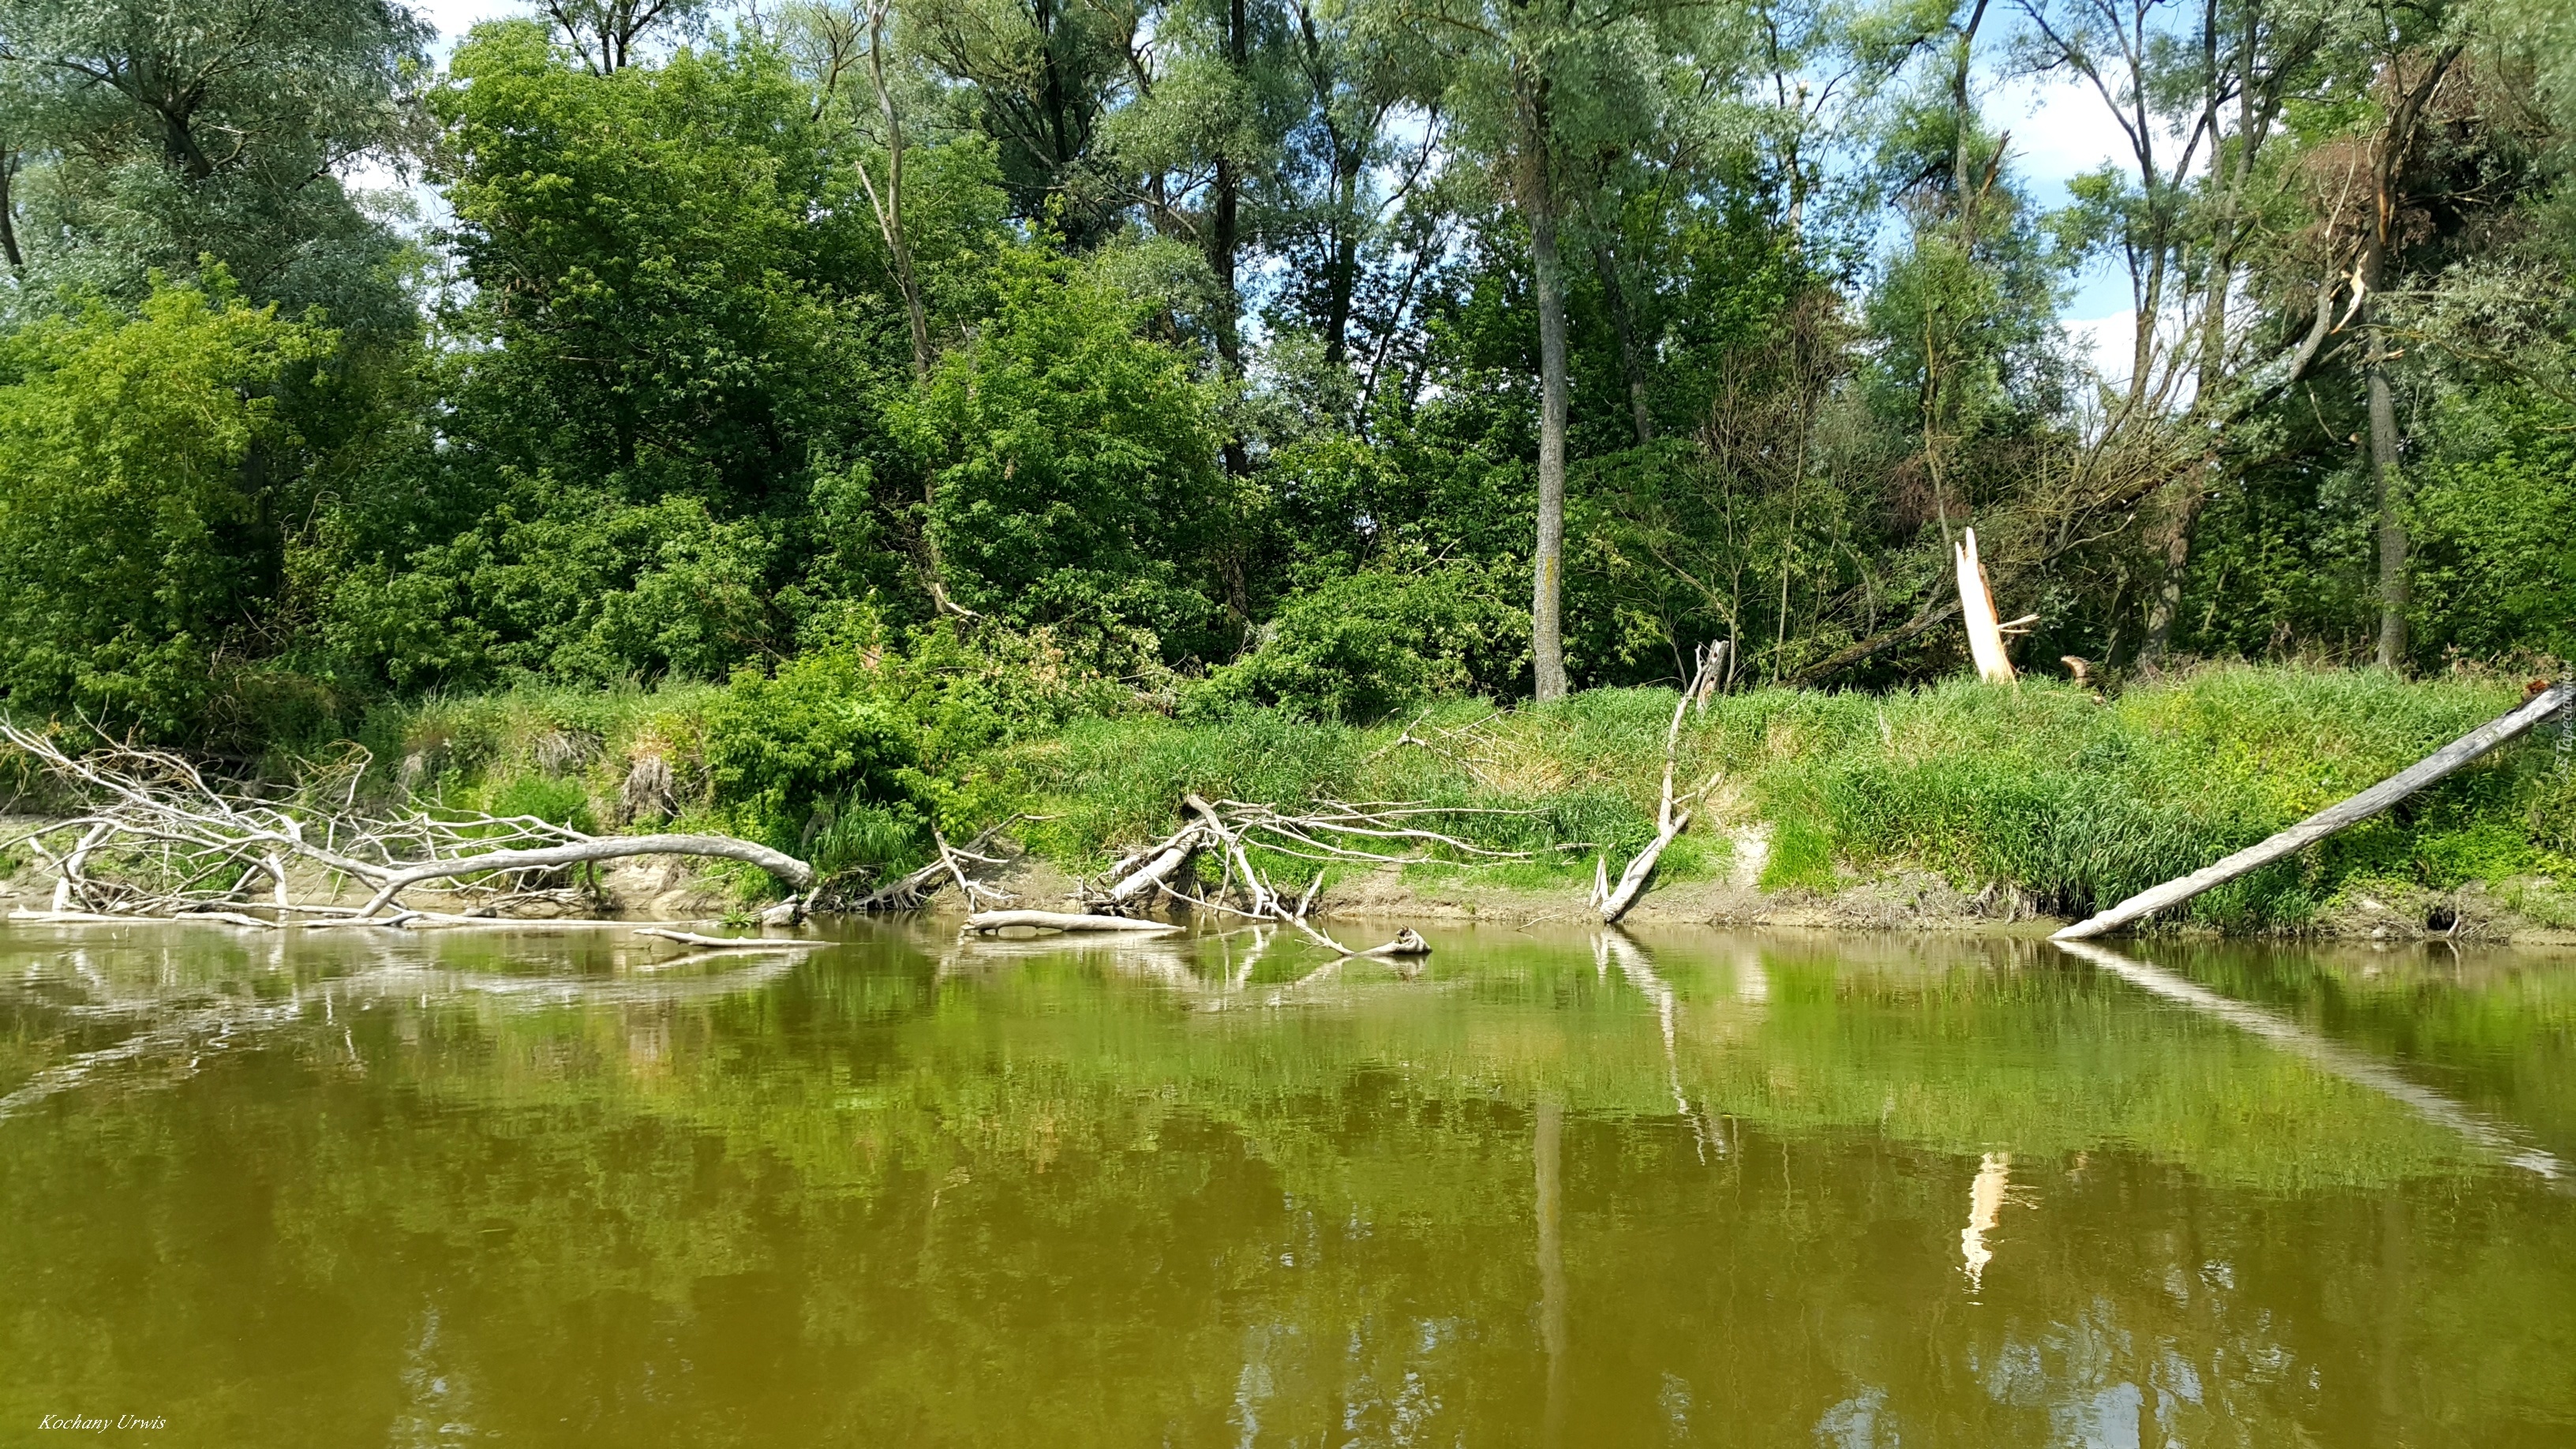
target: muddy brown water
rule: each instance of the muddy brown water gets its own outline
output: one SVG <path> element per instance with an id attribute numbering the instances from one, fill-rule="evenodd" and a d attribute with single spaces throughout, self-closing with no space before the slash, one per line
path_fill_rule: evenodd
<path id="1" fill-rule="evenodd" d="M 107 1422 L 92 1441 L 224 1445 L 2561 1445 L 2576 1427 L 2576 960 L 2537 955 L 2128 945 L 2082 960 L 2039 944 L 1858 937 L 1442 931 L 1423 971 L 1330 962 L 1295 938 L 961 946 L 926 928 L 856 927 L 802 955 L 703 954 L 613 934 L 290 937 L 209 929 L 14 926 L 0 933 L 0 1444 L 71 1442 L 52 1422 Z"/>

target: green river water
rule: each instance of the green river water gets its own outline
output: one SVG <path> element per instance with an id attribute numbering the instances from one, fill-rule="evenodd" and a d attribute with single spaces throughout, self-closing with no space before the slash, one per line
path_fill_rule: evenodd
<path id="1" fill-rule="evenodd" d="M 1414 975 L 1248 934 L 1167 944 L 954 943 L 926 928 L 852 926 L 825 950 L 713 955 L 611 933 L 280 936 L 208 927 L 88 929 L 19 924 L 0 932 L 0 1444 L 375 1445 L 2570 1445 L 2576 1422 L 2576 958 L 2442 949 L 2306 951 L 2155 944 L 2079 959 L 2042 944 L 1859 937 L 1446 931 Z"/>

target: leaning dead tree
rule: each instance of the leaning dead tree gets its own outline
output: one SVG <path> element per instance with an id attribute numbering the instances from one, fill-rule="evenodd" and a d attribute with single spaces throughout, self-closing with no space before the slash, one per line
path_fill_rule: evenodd
<path id="1" fill-rule="evenodd" d="M 196 764 L 176 753 L 127 745 L 102 736 L 96 749 L 73 755 L 50 736 L 0 721 L 0 742 L 24 754 L 86 802 L 82 811 L 19 840 L 57 875 L 51 915 L 154 918 L 216 917 L 267 925 L 246 908 L 359 922 L 423 915 L 403 907 L 404 893 L 434 883 L 492 906 L 536 893 L 540 884 L 570 867 L 643 855 L 732 859 L 759 867 L 798 892 L 811 886 L 815 875 L 808 863 L 753 842 L 710 834 L 597 836 L 539 819 L 427 808 L 409 800 L 387 813 L 362 805 L 357 787 L 368 761 L 362 750 L 315 770 L 292 791 L 275 797 L 209 779 Z M 368 891 L 357 906 L 299 905 L 289 897 L 289 871 L 299 864 Z"/>
<path id="2" fill-rule="evenodd" d="M 2192 873 L 2141 891 L 2085 920 L 2060 929 L 2051 938 L 2062 942 L 2092 938 L 2183 902 L 2291 854 L 2346 827 L 2377 814 L 2526 733 L 2553 715 L 2567 714 L 2569 728 L 2576 729 L 2576 683 L 2534 687 L 2522 704 L 2390 777 L 2263 840 Z"/>
<path id="3" fill-rule="evenodd" d="M 1716 786 L 1721 774 L 1713 773 L 1706 782 L 1686 796 L 1676 796 L 1676 774 L 1679 734 L 1686 712 L 1696 706 L 1702 713 L 1721 678 L 1727 645 L 1722 642 L 1705 646 L 1695 653 L 1693 676 L 1676 703 L 1668 729 L 1655 836 L 1627 865 L 1615 886 L 1607 880 L 1605 856 L 1596 857 L 1596 878 L 1591 901 L 1606 923 L 1617 923 L 1641 895 L 1661 854 L 1690 824 L 1693 807 Z"/>

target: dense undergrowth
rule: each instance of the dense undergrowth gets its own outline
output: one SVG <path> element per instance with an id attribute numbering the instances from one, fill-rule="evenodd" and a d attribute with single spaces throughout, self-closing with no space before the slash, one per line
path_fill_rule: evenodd
<path id="1" fill-rule="evenodd" d="M 450 801 L 627 829 L 666 819 L 730 829 L 801 853 L 855 883 L 925 861 L 933 827 L 955 840 L 999 824 L 1038 853 L 1081 872 L 1171 828 L 1185 792 L 1288 806 L 1318 798 L 1425 801 L 1455 809 L 1444 828 L 1526 859 L 1506 864 L 1438 863 L 1518 886 L 1574 885 L 1603 851 L 1615 864 L 1650 834 L 1671 690 L 1596 690 L 1550 707 L 1507 710 L 1460 700 L 1363 728 L 1230 701 L 1162 704 L 918 635 L 907 650 L 864 641 L 718 686 L 615 692 L 533 689 L 430 701 L 373 715 L 364 732 L 382 775 Z M 1715 777 L 1699 827 L 1666 859 L 1671 879 L 1717 869 L 1746 828 L 1768 824 L 1764 889 L 1822 892 L 1893 866 L 1929 867 L 1971 890 L 1997 882 L 2071 915 L 2207 863 L 2391 773 L 2512 704 L 2518 687 L 2491 677 L 2408 682 L 2378 671 L 2230 665 L 2172 677 L 2109 698 L 2038 680 L 2007 691 L 1967 681 L 1884 695 L 1761 690 L 1714 699 L 1685 721 L 1679 759 L 1685 787 Z M 2292 927 L 2341 895 L 2382 887 L 2576 879 L 2576 784 L 2543 742 L 2505 750 L 2390 813 L 2196 902 L 2198 919 L 2234 930 Z M 1316 866 L 1272 857 L 1264 868 L 1302 882 Z"/>

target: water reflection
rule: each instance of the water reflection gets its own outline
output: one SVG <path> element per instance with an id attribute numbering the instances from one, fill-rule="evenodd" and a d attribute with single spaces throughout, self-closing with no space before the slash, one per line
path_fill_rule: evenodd
<path id="1" fill-rule="evenodd" d="M 2534 961 L 2190 951 L 2172 965 L 2090 969 L 2037 945 L 1636 934 L 1451 933 L 1418 980 L 1263 931 L 1176 942 L 961 945 L 932 932 L 865 930 L 798 960 L 695 957 L 614 938 L 322 941 L 42 932 L 0 937 L 0 1280 L 12 1283 L 0 1421 L 92 1401 L 167 1410 L 177 1443 L 1088 1443 L 1379 1444 L 2548 1442 L 2576 1409 L 2576 1207 L 2518 1157 L 2561 1160 L 2576 1137 L 2576 972 Z"/>
<path id="2" fill-rule="evenodd" d="M 2295 1052 L 2337 1075 L 2380 1093 L 2514 1166 L 2555 1182 L 2569 1179 L 2566 1165 L 2546 1151 L 2529 1144 L 2518 1131 L 2487 1119 L 2381 1063 L 2255 1006 L 2235 1001 L 2137 958 L 2083 942 L 2057 942 L 2058 948 L 2157 996 L 2207 1014 Z"/>
<path id="3" fill-rule="evenodd" d="M 2009 1153 L 1988 1152 L 1982 1155 L 1979 1170 L 1971 1186 L 1968 1225 L 1961 1233 L 1962 1257 L 1972 1293 L 1982 1285 L 1983 1272 L 1994 1256 L 1985 1236 L 1995 1229 L 2009 1183 Z"/>

